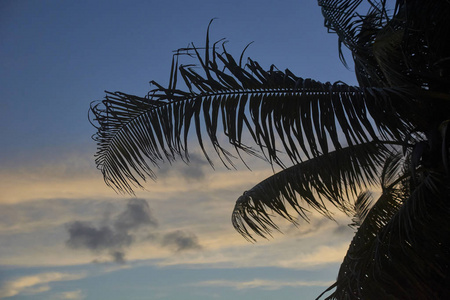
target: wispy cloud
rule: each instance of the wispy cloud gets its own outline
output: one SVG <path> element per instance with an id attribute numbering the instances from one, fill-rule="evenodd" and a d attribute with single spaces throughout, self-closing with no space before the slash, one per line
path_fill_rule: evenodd
<path id="1" fill-rule="evenodd" d="M 222 280 L 216 280 L 204 281 L 193 284 L 194 286 L 205 287 L 229 287 L 238 290 L 249 289 L 253 289 L 257 288 L 269 290 L 277 290 L 286 287 L 294 287 L 317 286 L 329 286 L 334 282 L 326 281 L 280 281 L 260 279 L 255 279 L 250 281 L 244 281 Z"/>
<path id="2" fill-rule="evenodd" d="M 176 177 L 179 181 L 180 178 L 189 183 L 203 180 L 205 177 L 205 168 L 210 168 L 209 164 L 203 156 L 194 152 L 189 155 L 189 159 L 187 163 L 179 162 L 175 162 L 176 167 L 172 166 L 173 165 L 162 164 L 158 170 L 157 175 L 161 178 L 168 179 Z"/>
<path id="3" fill-rule="evenodd" d="M 105 185 L 101 174 L 96 169 L 93 163 L 91 147 L 84 147 L 90 151 L 83 149 L 76 152 L 65 149 L 61 151 L 52 151 L 43 155 L 33 155 L 33 159 L 18 162 L 9 166 L 4 166 L 0 171 L 0 202 L 12 204 L 38 199 L 67 198 L 94 198 L 98 199 L 102 198 L 115 197 L 114 191 Z M 144 186 L 149 190 L 153 191 L 151 197 L 157 199 L 173 194 L 180 195 L 193 189 L 208 184 L 210 188 L 227 188 L 236 184 L 242 185 L 248 182 L 250 187 L 266 176 L 258 176 L 258 164 L 251 164 L 254 171 L 251 176 L 247 176 L 250 172 L 243 167 L 243 171 L 226 172 L 221 166 L 219 160 L 215 167 L 218 171 L 214 172 L 198 149 L 190 154 L 190 160 L 188 164 L 178 161 L 167 164 L 162 163 L 155 171 L 159 179 L 157 185 L 150 181 Z M 147 191 L 135 191 L 139 197 L 149 196 Z M 54 155 L 54 152 L 65 153 L 62 155 Z M 263 172 L 270 175 L 270 169 Z M 43 157 L 36 161 L 35 157 Z M 203 194 L 209 190 L 202 190 Z"/>
<path id="4" fill-rule="evenodd" d="M 28 276 L 24 276 L 13 279 L 9 281 L 4 282 L 0 289 L 0 298 L 12 297 L 21 294 L 36 294 L 48 291 L 51 289 L 49 284 L 53 282 L 78 280 L 87 276 L 84 274 L 75 274 L 55 272 L 50 272 L 48 273 L 42 273 Z"/>
<path id="5" fill-rule="evenodd" d="M 69 291 L 60 293 L 55 295 L 52 299 L 57 300 L 82 300 L 86 298 L 86 297 L 82 290 L 77 290 L 73 291 Z"/>
<path id="6" fill-rule="evenodd" d="M 123 197 L 118 197 L 112 190 L 102 191 L 105 186 L 100 174 L 94 173 L 85 166 L 76 172 L 69 171 L 70 167 L 34 166 L 30 172 L 15 173 L 5 182 L 0 182 L 1 192 L 10 191 L 8 204 L 0 204 L 0 239 L 11 242 L 0 242 L 1 263 L 9 265 L 67 265 L 82 264 L 89 261 L 122 263 L 131 260 L 151 260 L 154 265 L 200 265 L 206 267 L 228 267 L 275 266 L 291 268 L 308 268 L 326 263 L 341 262 L 351 237 L 347 233 L 345 226 L 337 228 L 336 224 L 330 221 L 312 217 L 310 224 L 301 224 L 300 228 L 281 227 L 286 236 L 277 236 L 267 244 L 261 240 L 255 245 L 250 245 L 234 231 L 230 223 L 230 211 L 241 192 L 270 175 L 272 171 L 254 167 L 251 173 L 247 170 L 224 172 L 218 163 L 215 173 L 194 154 L 191 165 L 163 171 L 157 184 L 149 183 L 147 187 L 152 191 L 137 191 L 137 196 L 146 198 L 126 203 Z M 321 250 L 320 243 L 330 248 Z M 68 197 L 55 196 L 61 192 Z M 2 169 L 0 179 L 6 174 Z M 145 203 L 151 203 L 151 211 Z M 16 201 L 14 197 L 20 197 L 21 201 Z M 345 247 L 341 247 L 342 242 L 347 243 Z M 72 163 L 80 161 L 76 158 Z"/>
<path id="7" fill-rule="evenodd" d="M 92 154 L 85 150 L 81 151 L 64 149 L 52 149 L 52 151 L 37 153 L 33 152 L 33 155 L 21 160 L 1 167 L 0 174 L 0 195 L 1 203 L 18 203 L 35 199 L 70 198 L 70 197 L 87 198 L 93 195 L 112 195 L 111 189 L 106 186 L 92 164 Z"/>
<path id="8" fill-rule="evenodd" d="M 318 246 L 314 250 L 307 253 L 304 253 L 298 256 L 280 260 L 279 263 L 280 266 L 288 268 L 295 268 L 299 269 L 304 268 L 312 268 L 323 265 L 335 263 L 341 263 L 348 249 L 348 243 L 342 243 L 338 245 L 334 245 Z"/>

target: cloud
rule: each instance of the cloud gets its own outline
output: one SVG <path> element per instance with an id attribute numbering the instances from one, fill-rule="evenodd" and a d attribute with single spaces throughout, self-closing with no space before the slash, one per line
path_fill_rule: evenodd
<path id="1" fill-rule="evenodd" d="M 180 174 L 183 175 L 184 178 L 189 181 L 201 180 L 205 178 L 205 176 L 204 167 L 209 166 L 209 163 L 200 155 L 193 153 L 194 154 L 190 154 L 189 161 L 187 166 L 179 169 Z"/>
<path id="2" fill-rule="evenodd" d="M 13 204 L 4 204 L 0 203 L 0 233 L 17 233 L 32 232 L 38 230 L 44 230 L 58 226 L 79 217 L 83 217 L 85 220 L 95 218 L 105 210 L 105 206 L 110 205 L 110 201 L 100 200 L 95 201 L 91 199 L 71 198 L 53 198 L 51 199 L 36 199 Z"/>
<path id="3" fill-rule="evenodd" d="M 197 283 L 193 284 L 194 286 L 205 287 L 230 287 L 237 290 L 249 289 L 258 288 L 269 290 L 277 290 L 286 287 L 294 287 L 317 286 L 322 286 L 326 287 L 330 286 L 334 282 L 322 281 L 280 281 L 259 279 L 255 279 L 250 281 L 243 281 L 221 280 L 216 280 L 204 281 Z"/>
<path id="4" fill-rule="evenodd" d="M 114 251 L 111 253 L 111 257 L 112 255 L 114 261 L 121 264 L 125 263 L 125 253 L 120 251 Z"/>
<path id="5" fill-rule="evenodd" d="M 202 249 L 195 234 L 184 231 L 178 230 L 164 235 L 161 242 L 162 246 L 165 246 L 170 248 L 174 248 L 177 252 L 187 250 L 193 250 Z"/>
<path id="6" fill-rule="evenodd" d="M 77 290 L 73 291 L 69 291 L 60 293 L 56 295 L 53 299 L 58 300 L 82 300 L 86 298 L 86 297 L 82 290 Z"/>
<path id="7" fill-rule="evenodd" d="M 286 230 L 282 231 L 292 236 L 300 238 L 306 238 L 314 235 L 337 225 L 331 220 L 324 217 L 320 215 L 310 214 L 308 217 L 310 218 L 309 222 L 302 219 L 298 220 L 299 225 L 295 225 L 289 222 Z"/>
<path id="8" fill-rule="evenodd" d="M 167 248 L 177 252 L 188 250 L 202 249 L 196 235 L 188 231 L 178 230 L 163 234 L 158 233 L 153 231 L 158 227 L 158 222 L 152 214 L 147 201 L 140 199 L 131 199 L 127 204 L 125 210 L 113 218 L 108 217 L 97 225 L 90 222 L 76 221 L 66 224 L 66 229 L 69 235 L 66 245 L 73 249 L 84 249 L 89 250 L 95 253 L 107 253 L 110 260 L 120 264 L 125 263 L 126 250 L 134 244 L 144 242 L 152 242 L 160 247 Z M 106 261 L 101 259 L 96 259 L 92 262 L 101 263 Z"/>
<path id="9" fill-rule="evenodd" d="M 156 227 L 158 224 L 157 220 L 152 216 L 148 203 L 142 199 L 131 199 L 128 203 L 125 211 L 120 214 L 117 218 L 114 223 L 114 228 L 120 231 L 128 231 L 140 228 L 146 226 L 151 226 Z"/>
<path id="10" fill-rule="evenodd" d="M 175 177 L 178 181 L 182 179 L 189 183 L 202 180 L 206 177 L 204 168 L 210 166 L 204 157 L 200 154 L 194 153 L 189 153 L 189 160 L 185 163 L 180 161 L 172 163 L 177 165 L 176 166 L 170 165 L 166 165 L 162 164 L 159 169 L 157 173 L 158 177 L 167 179 L 171 177 Z"/>
<path id="11" fill-rule="evenodd" d="M 43 273 L 27 276 L 19 277 L 13 280 L 7 281 L 0 287 L 0 298 L 3 298 L 15 296 L 19 294 L 36 294 L 44 292 L 50 290 L 50 286 L 48 284 L 52 282 L 63 281 L 67 281 L 78 280 L 87 276 L 84 274 L 75 274 L 55 272 L 51 272 L 47 273 Z"/>
<path id="12" fill-rule="evenodd" d="M 346 237 L 334 234 L 333 229 L 337 226 L 332 222 L 329 224 L 334 226 L 310 236 L 297 238 L 290 235 L 277 235 L 275 239 L 267 241 L 260 241 L 255 244 L 250 244 L 231 230 L 227 233 L 223 232 L 214 240 L 210 237 L 202 235 L 202 242 L 206 245 L 202 250 L 201 256 L 197 253 L 193 252 L 175 256 L 169 256 L 158 262 L 159 266 L 189 265 L 195 268 L 241 268 L 272 267 L 301 270 L 311 270 L 323 268 L 329 266 L 333 266 L 337 267 L 342 261 L 348 249 L 350 236 Z"/>
<path id="13" fill-rule="evenodd" d="M 311 268 L 323 265 L 331 264 L 336 263 L 341 263 L 348 249 L 349 246 L 347 242 L 336 245 L 331 245 L 319 246 L 309 252 L 300 254 L 298 257 L 293 257 L 279 260 L 279 265 L 286 268 Z"/>
<path id="14" fill-rule="evenodd" d="M 75 221 L 67 226 L 67 229 L 70 236 L 69 240 L 67 241 L 67 245 L 75 249 L 81 249 L 85 248 L 93 251 L 114 248 L 119 248 L 129 246 L 132 242 L 132 236 L 125 232 L 116 232 L 112 227 L 105 226 L 98 228 L 88 222 Z"/>
<path id="15" fill-rule="evenodd" d="M 69 233 L 69 238 L 65 244 L 74 249 L 86 249 L 97 253 L 107 251 L 114 262 L 121 263 L 125 263 L 125 254 L 124 249 L 132 245 L 136 239 L 136 235 L 140 229 L 153 228 L 157 226 L 157 221 L 151 213 L 148 203 L 142 199 L 131 199 L 127 204 L 125 210 L 118 215 L 112 220 L 106 219 L 102 225 L 95 225 L 89 222 L 75 221 L 66 225 L 67 232 Z"/>
<path id="16" fill-rule="evenodd" d="M 346 224 L 340 224 L 334 229 L 333 233 L 337 235 L 343 236 L 344 235 L 348 235 L 355 232 L 355 230 L 348 225 Z"/>

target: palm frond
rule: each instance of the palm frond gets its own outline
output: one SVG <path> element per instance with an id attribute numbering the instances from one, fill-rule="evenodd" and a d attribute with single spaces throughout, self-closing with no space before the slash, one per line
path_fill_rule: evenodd
<path id="1" fill-rule="evenodd" d="M 255 240 L 250 232 L 252 231 L 258 235 L 264 237 L 270 236 L 273 229 L 279 230 L 272 217 L 274 213 L 296 224 L 297 217 L 290 214 L 288 209 L 292 208 L 300 217 L 307 221 L 309 220 L 307 212 L 312 209 L 332 219 L 328 205 L 330 204 L 349 214 L 354 211 L 350 207 L 350 198 L 368 185 L 375 182 L 378 177 L 377 171 L 390 151 L 382 145 L 372 142 L 337 150 L 306 161 L 284 170 L 266 179 L 244 193 L 237 201 L 232 216 L 232 223 L 237 231 L 249 240 Z"/>
<path id="2" fill-rule="evenodd" d="M 350 1 L 348 0 L 319 0 L 318 3 L 321 7 L 324 18 L 325 23 L 324 24 L 326 28 L 330 31 L 338 34 L 340 42 L 342 42 L 346 45 L 356 45 L 356 39 L 357 35 L 356 28 L 353 26 L 358 15 L 356 12 L 357 8 L 363 3 L 363 0 Z"/>
<path id="3" fill-rule="evenodd" d="M 450 50 L 450 22 L 448 22 L 448 16 L 450 12 L 450 2 L 443 0 L 437 0 L 435 1 L 405 1 L 402 14 L 404 21 L 404 34 L 402 46 L 404 56 L 406 60 L 405 67 L 411 80 L 417 85 L 424 89 L 444 92 L 448 94 L 448 87 L 450 83 L 450 77 L 447 71 L 449 67 L 448 63 Z"/>
<path id="4" fill-rule="evenodd" d="M 358 52 L 365 52 L 362 46 L 365 40 L 370 40 L 368 33 L 373 33 L 384 27 L 387 22 L 391 19 L 394 12 L 387 7 L 386 1 L 367 0 L 319 0 L 318 3 L 321 7 L 325 22 L 324 25 L 329 31 L 337 34 L 339 38 L 339 50 L 341 59 L 345 64 L 345 59 L 341 50 L 341 43 L 347 47 L 354 55 Z"/>
<path id="5" fill-rule="evenodd" d="M 118 92 L 108 93 L 103 101 L 91 103 L 91 121 L 97 124 L 98 131 L 94 138 L 98 144 L 96 159 L 97 166 L 102 172 L 106 183 L 119 191 L 130 192 L 148 178 L 155 178 L 154 168 L 162 161 L 189 160 L 188 140 L 191 130 L 195 132 L 199 144 L 209 162 L 214 164 L 206 150 L 207 144 L 211 145 L 226 167 L 233 167 L 233 153 L 219 142 L 219 130 L 225 134 L 235 153 L 240 156 L 242 152 L 260 157 L 272 164 L 284 165 L 279 153 L 286 153 L 292 162 L 297 163 L 306 158 L 316 157 L 347 145 L 356 145 L 379 139 L 403 140 L 404 133 L 409 131 L 409 122 L 398 107 L 408 107 L 412 102 L 409 90 L 388 88 L 357 88 L 338 82 L 331 84 L 298 77 L 288 70 L 283 72 L 273 67 L 266 71 L 255 61 L 249 59 L 245 66 L 241 66 L 222 46 L 223 52 L 219 54 L 216 42 L 211 48 L 208 37 L 203 56 L 198 48 L 193 47 L 179 50 L 174 56 L 169 86 L 166 88 L 152 81 L 156 87 L 145 98 Z M 179 64 L 178 60 L 185 53 L 198 59 L 199 67 Z M 187 90 L 179 89 L 176 84 L 181 81 L 185 82 Z"/>
<path id="6" fill-rule="evenodd" d="M 447 73 L 450 49 L 450 23 L 446 21 L 450 12 L 450 4 L 447 0 L 429 1 L 394 1 L 387 1 L 365 0 L 319 0 L 327 29 L 337 34 L 339 38 L 339 52 L 342 61 L 346 64 L 343 54 L 341 44 L 350 50 L 355 63 L 355 72 L 360 86 L 408 86 L 430 90 L 448 92 L 450 77 Z"/>
<path id="7" fill-rule="evenodd" d="M 382 190 L 389 190 L 395 187 L 395 185 L 399 184 L 399 174 L 401 174 L 401 168 L 405 162 L 401 154 L 397 152 L 398 153 L 391 153 L 386 159 L 380 177 L 380 182 Z M 410 175 L 405 175 L 401 177 L 402 181 L 404 176 L 408 176 Z M 407 171 L 402 171 L 404 175 Z"/>
<path id="8" fill-rule="evenodd" d="M 255 240 L 252 234 L 266 237 L 279 228 L 273 218 L 275 214 L 295 224 L 300 217 L 308 221 L 308 210 L 314 210 L 331 219 L 330 204 L 354 217 L 352 226 L 358 228 L 342 264 L 336 282 L 326 292 L 336 289 L 327 299 L 450 299 L 450 240 L 449 139 L 450 33 L 450 2 L 446 0 L 426 1 L 395 1 L 395 8 L 389 8 L 386 0 L 319 0 L 328 30 L 338 34 L 340 59 L 344 62 L 342 44 L 350 50 L 355 63 L 355 71 L 360 87 L 352 87 L 341 82 L 323 83 L 294 75 L 290 70 L 280 71 L 273 65 L 266 71 L 256 61 L 249 59 L 243 64 L 243 52 L 238 60 L 228 53 L 221 41 L 210 44 L 209 27 L 204 48 L 198 48 L 193 45 L 178 50 L 173 58 L 168 87 L 150 81 L 156 87 L 143 97 L 117 92 L 107 92 L 105 99 L 91 104 L 90 119 L 99 130 L 93 137 L 98 143 L 96 163 L 108 185 L 119 191 L 133 193 L 133 188 L 142 187 L 142 181 L 156 178 L 155 168 L 161 163 L 179 159 L 189 162 L 189 138 L 194 135 L 206 158 L 213 167 L 215 160 L 210 155 L 215 153 L 227 168 L 233 168 L 237 157 L 244 161 L 244 154 L 258 157 L 273 165 L 281 166 L 282 171 L 266 179 L 247 191 L 237 200 L 232 217 L 233 226 L 249 241 Z M 381 185 L 381 195 L 374 205 L 369 192 L 361 192 L 378 179 Z M 392 154 L 386 144 L 404 145 L 405 158 Z M 416 133 L 413 151 L 408 141 Z M 179 63 L 185 58 L 196 60 L 188 64 Z M 352 208 L 349 199 L 358 196 Z M 286 158 L 293 166 L 286 169 Z"/>
<path id="9" fill-rule="evenodd" d="M 371 210 L 355 235 L 345 258 L 341 266 L 337 280 L 327 291 L 336 288 L 334 292 L 324 299 L 331 300 L 376 298 L 380 299 L 445 299 L 450 295 L 449 280 L 448 276 L 450 269 L 450 222 L 448 218 L 449 208 L 447 204 L 449 200 L 448 184 L 442 181 L 441 174 L 423 174 L 421 183 L 412 187 L 412 193 L 405 193 L 409 188 L 404 188 L 405 184 L 410 184 L 405 180 L 396 180 L 383 189 L 383 193 Z M 396 173 L 392 169 L 383 173 Z M 396 163 L 391 163 L 391 167 L 395 167 Z"/>
<path id="10" fill-rule="evenodd" d="M 389 181 L 383 178 L 390 177 L 385 174 L 399 174 L 400 169 L 400 155 L 391 153 L 387 158 L 385 163 L 381 172 L 382 193 L 370 210 L 365 209 L 363 222 L 359 226 L 355 235 L 351 243 L 348 251 L 340 268 L 336 283 L 329 288 L 324 293 L 336 287 L 336 291 L 326 298 L 327 300 L 348 299 L 360 299 L 362 296 L 361 281 L 364 280 L 367 272 L 367 265 L 372 264 L 372 255 L 369 254 L 381 231 L 392 219 L 394 215 L 398 212 L 405 199 L 405 197 L 400 187 L 402 181 L 394 181 L 388 186 L 384 185 Z M 367 196 L 362 194 L 360 199 L 356 201 L 356 205 L 360 201 L 364 201 Z M 378 292 L 386 297 L 382 290 Z M 316 298 L 319 299 L 323 294 Z"/>

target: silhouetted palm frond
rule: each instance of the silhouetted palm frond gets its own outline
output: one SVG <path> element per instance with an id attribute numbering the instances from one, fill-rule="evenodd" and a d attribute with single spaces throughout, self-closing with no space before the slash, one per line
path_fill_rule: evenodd
<path id="1" fill-rule="evenodd" d="M 243 65 L 243 53 L 237 61 L 219 42 L 210 45 L 208 28 L 205 46 L 201 49 L 191 46 L 178 50 L 173 58 L 169 83 L 166 88 L 153 81 L 156 87 L 144 97 L 109 91 L 104 100 L 91 103 L 90 118 L 98 130 L 94 137 L 98 144 L 96 163 L 108 185 L 119 191 L 131 193 L 148 178 L 157 178 L 154 170 L 162 162 L 189 161 L 189 141 L 194 135 L 209 164 L 214 165 L 210 152 L 214 152 L 226 167 L 233 168 L 237 157 L 244 161 L 246 154 L 260 158 L 271 165 L 278 165 L 283 169 L 245 192 L 237 201 L 232 217 L 234 228 L 249 240 L 255 240 L 251 233 L 264 237 L 279 229 L 273 218 L 273 213 L 295 224 L 299 217 L 308 220 L 309 209 L 331 218 L 329 203 L 353 217 L 353 226 L 357 231 L 341 266 L 337 280 L 326 292 L 336 289 L 326 299 L 450 299 L 450 162 L 450 21 L 450 2 L 446 0 L 424 1 L 420 0 L 400 1 L 370 0 L 319 0 L 328 30 L 337 33 L 342 61 L 342 44 L 351 51 L 359 87 L 349 86 L 341 82 L 323 83 L 297 76 L 287 69 L 283 72 L 272 66 L 266 71 L 256 61 L 249 59 Z M 366 188 L 375 182 L 381 183 L 381 195 L 375 202 Z M 403 156 L 391 153 L 391 145 L 403 145 Z M 189 64 L 179 63 L 186 58 L 195 60 Z"/>
<path id="2" fill-rule="evenodd" d="M 184 49 L 174 56 L 169 87 L 165 88 L 153 82 L 158 87 L 150 92 L 146 98 L 118 92 L 108 93 L 104 100 L 91 104 L 92 120 L 100 125 L 94 138 L 98 143 L 96 162 L 107 184 L 121 191 L 132 192 L 133 187 L 141 186 L 140 180 L 156 177 L 153 169 L 161 161 L 172 161 L 178 158 L 188 160 L 188 137 L 191 131 L 195 131 L 200 146 L 209 162 L 213 164 L 205 148 L 205 142 L 211 144 L 226 167 L 233 167 L 232 154 L 219 142 L 218 131 L 223 132 L 237 153 L 243 152 L 265 158 L 268 162 L 284 166 L 279 153 L 285 153 L 295 164 L 306 158 L 316 157 L 347 145 L 356 145 L 380 139 L 402 141 L 405 132 L 410 132 L 409 122 L 400 108 L 406 108 L 414 104 L 415 100 L 409 97 L 410 91 L 400 88 L 357 88 L 338 82 L 331 84 L 297 77 L 288 70 L 282 72 L 273 67 L 266 71 L 256 62 L 249 59 L 245 66 L 241 66 L 225 49 L 219 54 L 215 44 L 210 48 L 208 37 L 203 57 L 197 48 Z M 192 65 L 178 65 L 178 58 L 184 52 L 194 55 L 200 66 L 199 70 Z M 251 148 L 243 138 L 245 134 L 259 149 Z M 178 89 L 176 83 L 182 80 L 186 83 L 187 90 Z"/>
<path id="3" fill-rule="evenodd" d="M 287 209 L 292 208 L 299 216 L 307 221 L 309 220 L 307 213 L 311 209 L 319 212 L 325 216 L 332 218 L 329 208 L 330 204 L 348 214 L 353 213 L 350 200 L 363 189 L 377 181 L 379 176 L 378 172 L 386 157 L 390 152 L 388 148 L 375 142 L 371 142 L 337 150 L 306 161 L 284 170 L 266 179 L 244 193 L 237 201 L 233 213 L 232 222 L 237 231 L 250 240 L 255 240 L 248 229 L 263 237 L 270 235 L 272 229 L 279 229 L 270 216 L 274 213 L 294 223 L 297 221 L 297 216 L 290 213 Z"/>
<path id="4" fill-rule="evenodd" d="M 410 174 L 401 172 L 400 156 L 396 155 L 389 158 L 382 172 L 385 176 L 385 180 L 382 184 L 382 193 L 369 212 L 353 238 L 346 256 L 341 266 L 337 280 L 327 291 L 337 288 L 326 300 L 365 299 L 445 299 L 450 295 L 448 287 L 450 266 L 450 261 L 448 239 L 450 232 L 450 222 L 447 215 L 450 211 L 448 206 L 449 194 L 447 183 L 441 181 L 441 175 L 433 174 L 422 176 L 421 182 L 411 187 Z M 387 174 L 396 174 L 395 178 Z"/>
<path id="5" fill-rule="evenodd" d="M 337 34 L 339 38 L 339 51 L 341 59 L 345 64 L 345 59 L 341 50 L 341 44 L 348 48 L 352 53 L 354 57 L 360 54 L 366 55 L 365 42 L 373 41 L 373 37 L 389 22 L 397 10 L 393 7 L 388 7 L 386 1 L 368 0 L 318 0 L 318 3 L 322 10 L 325 22 L 324 25 L 329 31 Z"/>

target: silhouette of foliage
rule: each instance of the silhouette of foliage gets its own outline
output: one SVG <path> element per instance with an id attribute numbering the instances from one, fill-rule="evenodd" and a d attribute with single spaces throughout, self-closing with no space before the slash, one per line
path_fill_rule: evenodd
<path id="1" fill-rule="evenodd" d="M 330 293 L 325 299 L 450 299 L 450 190 L 449 166 L 450 76 L 450 2 L 443 0 L 427 1 L 319 0 L 327 29 L 338 35 L 341 58 L 346 63 L 340 47 L 347 47 L 352 55 L 359 86 L 349 86 L 341 82 L 323 83 L 296 76 L 290 70 L 280 71 L 274 66 L 265 71 L 256 61 L 249 59 L 243 64 L 244 51 L 238 61 L 228 53 L 222 41 L 210 44 L 209 27 L 204 48 L 190 47 L 179 49 L 173 57 L 169 86 L 165 87 L 153 81 L 156 88 L 143 97 L 117 92 L 107 92 L 105 99 L 91 104 L 91 120 L 98 130 L 94 138 L 98 144 L 96 163 L 104 177 L 106 184 L 119 191 L 131 193 L 148 178 L 155 179 L 154 168 L 164 161 L 189 160 L 188 137 L 194 134 L 207 160 L 213 165 L 208 146 L 212 147 L 224 165 L 233 169 L 236 155 L 243 160 L 243 153 L 258 157 L 270 165 L 278 165 L 283 169 L 246 192 L 237 200 L 232 216 L 232 222 L 237 231 L 250 241 L 255 241 L 254 234 L 264 237 L 279 229 L 272 216 L 276 214 L 296 224 L 299 218 L 308 219 L 307 212 L 312 209 L 329 218 L 333 206 L 353 217 L 352 226 L 356 231 L 335 283 L 320 296 Z M 366 189 L 378 183 L 382 191 L 376 201 Z M 224 133 L 233 149 L 227 149 L 218 136 Z M 197 64 L 180 64 L 186 55 Z M 178 87 L 182 79 L 186 88 Z"/>

